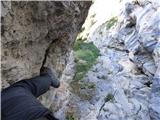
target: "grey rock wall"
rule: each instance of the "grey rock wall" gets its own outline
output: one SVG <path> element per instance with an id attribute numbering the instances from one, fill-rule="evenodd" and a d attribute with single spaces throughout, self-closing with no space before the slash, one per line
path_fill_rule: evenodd
<path id="1" fill-rule="evenodd" d="M 1 25 L 2 47 L 1 51 L 2 61 L 1 65 L 2 71 L 2 89 L 17 81 L 39 75 L 39 72 L 42 65 L 46 66 L 50 66 L 58 78 L 60 78 L 68 60 L 68 56 L 73 44 L 80 29 L 87 15 L 91 2 L 87 1 L 63 1 L 65 2 L 51 1 L 42 2 L 34 1 L 35 2 L 27 1 L 20 2 L 16 1 L 10 2 L 1 2 L 1 6 L 2 12 L 1 20 L 2 24 Z"/>
<path id="2" fill-rule="evenodd" d="M 92 97 L 92 99 L 84 100 L 77 95 L 74 95 L 70 100 L 71 105 L 69 111 L 79 120 L 160 120 L 160 43 L 160 4 L 159 0 L 123 0 L 118 4 L 122 3 L 120 12 L 117 16 L 113 16 L 109 21 L 102 24 L 95 28 L 93 27 L 86 33 L 90 33 L 89 34 L 86 41 L 92 41 L 97 47 L 100 51 L 100 55 L 95 65 L 88 72 L 82 80 L 88 83 L 91 82 L 95 84 L 95 88 L 91 90 L 96 92 Z M 117 17 L 118 20 L 115 23 L 113 21 L 113 17 Z M 108 24 L 106 23 L 114 23 L 108 30 Z M 80 89 L 86 93 L 89 91 L 84 88 Z"/>

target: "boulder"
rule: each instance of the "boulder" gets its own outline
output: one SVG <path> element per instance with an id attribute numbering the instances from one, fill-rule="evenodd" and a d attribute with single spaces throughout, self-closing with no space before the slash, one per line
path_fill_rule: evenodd
<path id="1" fill-rule="evenodd" d="M 72 48 L 72 46 L 75 40 L 77 35 L 81 28 L 82 24 L 83 24 L 88 13 L 88 10 L 91 4 L 91 1 L 72 1 L 70 2 L 66 1 L 60 2 L 62 1 L 33 1 L 35 2 L 29 1 L 12 1 L 8 2 L 2 2 L 1 7 L 2 5 L 1 28 L 2 43 L 1 45 L 2 49 L 1 54 L 2 60 L 1 58 L 2 80 L 2 89 L 20 80 L 30 78 L 39 75 L 40 70 L 42 66 L 46 66 L 50 67 L 57 77 L 60 78 L 65 67 L 67 63 L 69 54 Z"/>

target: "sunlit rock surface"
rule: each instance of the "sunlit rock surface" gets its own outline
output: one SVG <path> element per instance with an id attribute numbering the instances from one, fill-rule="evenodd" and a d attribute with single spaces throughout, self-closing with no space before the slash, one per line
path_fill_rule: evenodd
<path id="1" fill-rule="evenodd" d="M 114 14 L 110 15 L 110 19 L 106 17 L 107 22 L 97 21 L 95 11 L 90 13 L 89 17 L 83 27 L 86 28 L 80 35 L 83 39 L 87 39 L 87 41 L 93 41 L 96 46 L 98 47 L 101 52 L 101 54 L 97 60 L 97 62 L 87 74 L 83 81 L 92 82 L 96 85 L 96 88 L 92 90 L 95 91 L 95 95 L 92 96 L 92 99 L 87 100 L 82 99 L 77 95 L 73 95 L 70 100 L 68 106 L 68 110 L 71 112 L 75 119 L 86 120 L 160 120 L 160 2 L 157 0 L 150 1 L 152 0 L 135 1 L 133 0 L 128 1 L 122 0 L 119 4 L 121 9 L 119 9 L 119 14 Z M 95 22 L 93 25 L 89 25 L 90 21 Z M 101 11 L 105 15 L 105 11 Z M 84 91 L 88 92 L 88 90 L 82 90 Z M 110 11 L 106 11 L 106 15 L 107 13 Z M 114 9 L 114 3 L 113 6 Z"/>

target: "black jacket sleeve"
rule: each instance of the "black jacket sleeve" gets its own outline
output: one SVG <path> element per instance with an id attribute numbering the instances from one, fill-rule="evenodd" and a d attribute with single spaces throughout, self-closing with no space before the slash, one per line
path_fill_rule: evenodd
<path id="1" fill-rule="evenodd" d="M 34 120 L 38 118 L 45 117 L 50 120 L 52 117 L 53 119 L 54 120 L 56 120 L 56 118 L 54 119 L 54 116 L 52 116 L 51 112 L 40 103 L 36 98 L 46 92 L 49 88 L 51 84 L 50 78 L 48 75 L 44 75 L 42 76 L 38 76 L 27 80 L 22 80 L 18 82 L 3 90 L 2 90 L 1 94 L 2 114 L 2 119 L 5 120 Z"/>
<path id="2" fill-rule="evenodd" d="M 20 86 L 29 91 L 29 92 L 36 97 L 38 97 L 48 91 L 51 84 L 51 78 L 50 76 L 46 74 L 47 75 L 38 76 L 34 77 L 34 78 L 22 80 L 12 85 L 11 87 L 15 87 Z"/>

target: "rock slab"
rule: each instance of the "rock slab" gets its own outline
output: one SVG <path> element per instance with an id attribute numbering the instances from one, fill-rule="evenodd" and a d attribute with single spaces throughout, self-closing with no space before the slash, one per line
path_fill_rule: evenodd
<path id="1" fill-rule="evenodd" d="M 78 33 L 88 13 L 88 10 L 91 4 L 91 1 L 76 1 L 72 2 L 50 1 L 43 2 L 43 1 L 11 1 L 7 2 L 1 2 L 2 12 L 1 20 L 2 24 L 1 23 L 2 37 L 2 53 L 1 51 L 2 61 L 1 65 L 2 71 L 2 89 L 12 84 L 17 81 L 39 75 L 40 68 L 43 66 L 47 66 L 51 67 L 51 68 L 58 78 L 60 78 L 68 60 L 68 56 Z"/>

